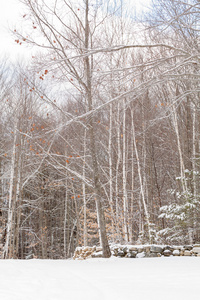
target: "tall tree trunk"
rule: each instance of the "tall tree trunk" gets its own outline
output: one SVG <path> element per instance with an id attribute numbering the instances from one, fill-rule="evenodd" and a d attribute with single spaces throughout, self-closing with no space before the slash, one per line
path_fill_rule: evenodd
<path id="1" fill-rule="evenodd" d="M 107 238 L 106 229 L 106 225 L 103 205 L 102 202 L 101 191 L 99 171 L 97 159 L 97 155 L 95 141 L 94 127 L 93 120 L 93 115 L 89 119 L 89 127 L 90 145 L 90 149 L 92 160 L 93 171 L 94 185 L 94 191 L 97 210 L 97 216 L 100 234 L 100 238 L 103 250 L 103 257 L 110 257 L 111 254 Z M 86 73 L 87 89 L 86 94 L 88 106 L 88 111 L 92 111 L 93 107 L 92 102 L 92 85 L 91 81 L 92 77 L 89 57 L 86 55 L 85 60 L 85 69 Z M 86 54 L 89 48 L 89 37 L 90 33 L 89 26 L 89 5 L 88 0 L 86 0 L 85 5 L 85 48 Z"/>
<path id="2" fill-rule="evenodd" d="M 68 216 L 68 173 L 66 169 L 65 176 L 66 176 L 65 183 L 65 191 L 64 208 L 64 222 L 63 226 L 64 244 L 64 257 L 67 258 L 67 246 L 69 243 L 69 239 L 68 235 L 69 229 L 68 230 L 67 225 L 69 228 L 69 223 L 67 218 Z M 65 151 L 65 157 L 67 157 L 67 151 Z"/>
<path id="3" fill-rule="evenodd" d="M 16 190 L 16 217 L 15 240 L 15 258 L 18 258 L 19 254 L 19 247 L 20 229 L 21 216 L 22 204 L 22 198 L 21 187 L 22 179 L 21 181 L 22 169 L 22 148 L 21 146 L 19 150 L 18 148 L 18 159 L 17 168 L 17 172 L 16 177 L 17 175 Z M 21 140 L 21 142 L 20 145 L 22 142 Z"/>
<path id="4" fill-rule="evenodd" d="M 16 129 L 17 125 L 15 123 L 14 136 L 13 145 L 11 161 L 10 181 L 9 192 L 8 214 L 7 221 L 7 225 L 6 230 L 7 234 L 6 235 L 6 239 L 3 251 L 3 258 L 8 259 L 11 254 L 9 247 L 11 244 L 12 235 L 13 219 L 13 213 L 14 209 L 13 204 L 14 206 L 13 199 L 13 195 L 14 181 L 15 165 L 15 161 L 16 143 L 16 136 L 17 134 Z"/>
<path id="5" fill-rule="evenodd" d="M 86 131 L 85 129 L 84 142 L 84 148 L 83 165 L 83 179 L 82 186 L 83 200 L 84 222 L 84 227 L 83 232 L 84 244 L 85 248 L 88 244 L 88 240 L 87 227 L 87 211 L 86 194 L 86 188 L 84 180 L 85 180 L 86 163 Z"/>
<path id="6" fill-rule="evenodd" d="M 147 205 L 145 200 L 145 196 L 144 189 L 142 181 L 142 177 L 140 163 L 138 152 L 136 141 L 135 129 L 134 122 L 133 112 L 131 112 L 132 118 L 132 130 L 135 153 L 137 162 L 138 172 L 138 174 L 140 186 L 140 190 L 141 194 L 142 202 L 144 209 L 146 220 L 148 233 L 149 243 L 151 243 L 150 223 L 149 219 L 149 215 Z"/>
<path id="7" fill-rule="evenodd" d="M 195 105 L 197 104 L 191 104 L 192 106 L 192 162 L 193 180 L 193 193 L 195 200 L 197 196 L 197 185 L 196 178 L 197 180 L 196 171 L 196 109 Z"/>
<path id="8" fill-rule="evenodd" d="M 114 217 L 113 200 L 113 174 L 112 157 L 112 132 L 113 114 L 113 106 L 114 105 L 110 104 L 110 118 L 109 135 L 108 153 L 109 159 L 109 190 L 110 194 L 109 197 L 109 201 L 111 212 L 111 219 L 112 217 L 111 223 L 112 241 L 114 242 L 115 231 L 114 230 Z"/>
<path id="9" fill-rule="evenodd" d="M 119 173 L 119 167 L 121 159 L 121 151 L 120 134 L 120 102 L 118 102 L 117 105 L 117 118 L 116 122 L 117 138 L 117 154 L 116 171 L 115 187 L 116 209 L 116 223 L 117 237 L 118 241 L 121 241 L 120 228 L 119 213 L 120 215 L 119 202 L 119 183 L 118 179 Z"/>
<path id="10" fill-rule="evenodd" d="M 134 189 L 135 185 L 134 174 L 134 143 L 133 136 L 131 133 L 131 195 L 130 206 L 129 223 L 129 230 L 130 240 L 132 244 L 134 241 L 133 227 L 133 223 L 134 205 Z"/>
<path id="11" fill-rule="evenodd" d="M 123 202 L 124 220 L 124 226 L 125 242 L 128 243 L 129 241 L 128 222 L 128 201 L 127 192 L 127 188 L 126 175 L 127 177 L 126 168 L 126 101 L 127 100 L 123 99 L 123 161 L 122 165 L 123 169 Z"/>
<path id="12" fill-rule="evenodd" d="M 174 103 L 172 103 L 173 119 L 174 125 L 177 141 L 178 150 L 179 154 L 180 166 L 181 182 L 184 195 L 187 191 L 187 184 L 185 176 L 185 167 L 183 157 L 183 153 L 182 153 L 180 137 L 178 123 L 177 111 Z M 179 92 L 177 87 L 176 91 L 176 95 L 178 96 Z"/>

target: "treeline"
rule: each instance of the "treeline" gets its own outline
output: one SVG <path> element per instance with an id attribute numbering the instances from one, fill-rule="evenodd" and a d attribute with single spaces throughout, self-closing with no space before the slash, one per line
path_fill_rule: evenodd
<path id="1" fill-rule="evenodd" d="M 108 243 L 163 243 L 180 244 L 200 242 L 199 179 L 199 140 L 200 128 L 199 105 L 199 27 L 200 5 L 199 1 L 155 1 L 152 14 L 144 23 L 133 21 L 124 8 L 111 7 L 108 1 L 101 5 L 95 2 L 85 1 L 80 4 L 60 0 L 55 2 L 52 10 L 45 2 L 25 0 L 28 12 L 23 19 L 29 24 L 28 33 L 14 29 L 17 44 L 22 47 L 24 42 L 42 48 L 41 52 L 34 55 L 29 67 L 15 67 L 15 71 L 6 63 L 1 65 L 0 83 L 1 87 L 0 116 L 1 135 L 0 142 L 1 188 L 0 192 L 1 206 L 1 224 L 2 258 L 67 258 L 72 256 L 76 246 L 103 244 L 104 256 L 110 256 Z"/>

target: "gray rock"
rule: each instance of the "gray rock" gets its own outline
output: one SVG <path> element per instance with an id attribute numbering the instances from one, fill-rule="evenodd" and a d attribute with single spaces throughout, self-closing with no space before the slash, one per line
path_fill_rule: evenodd
<path id="1" fill-rule="evenodd" d="M 198 254 L 200 253 L 200 247 L 194 247 L 193 249 L 193 253 Z"/>
<path id="2" fill-rule="evenodd" d="M 150 252 L 157 253 L 162 253 L 163 249 L 163 247 L 157 246 L 151 246 L 150 251 Z"/>
<path id="3" fill-rule="evenodd" d="M 112 250 L 114 254 L 114 256 L 117 256 L 119 249 L 120 248 L 116 247 L 112 249 Z"/>
<path id="4" fill-rule="evenodd" d="M 194 247 L 190 245 L 186 245 L 182 248 L 185 250 L 191 251 L 193 248 Z"/>
<path id="5" fill-rule="evenodd" d="M 150 253 L 151 246 L 144 246 L 144 250 L 146 253 Z"/>
<path id="6" fill-rule="evenodd" d="M 184 251 L 184 256 L 191 256 L 192 255 L 191 251 L 187 250 Z"/>
<path id="7" fill-rule="evenodd" d="M 122 250 L 126 256 L 127 252 L 128 254 L 128 248 L 127 247 L 123 247 Z"/>
<path id="8" fill-rule="evenodd" d="M 168 245 L 163 248 L 163 252 L 166 250 L 168 250 L 172 252 L 176 249 L 175 248 L 171 246 Z"/>
<path id="9" fill-rule="evenodd" d="M 126 254 L 127 259 L 128 258 L 136 258 L 137 252 L 136 251 L 132 251 Z"/>
<path id="10" fill-rule="evenodd" d="M 173 246 L 174 250 L 179 250 L 179 251 L 183 250 L 183 246 Z"/>
<path id="11" fill-rule="evenodd" d="M 171 251 L 167 249 L 163 251 L 163 255 L 165 256 L 169 256 L 172 255 L 172 251 Z"/>
<path id="12" fill-rule="evenodd" d="M 145 252 L 141 252 L 137 254 L 136 257 L 137 258 L 142 258 L 146 257 L 146 253 Z"/>
<path id="13" fill-rule="evenodd" d="M 140 253 L 144 252 L 144 248 L 142 247 L 138 247 L 138 253 Z"/>
<path id="14" fill-rule="evenodd" d="M 119 250 L 117 254 L 118 257 L 125 257 L 125 253 L 123 251 Z"/>
<path id="15" fill-rule="evenodd" d="M 180 256 L 180 251 L 177 249 L 176 248 L 173 252 L 173 256 Z"/>

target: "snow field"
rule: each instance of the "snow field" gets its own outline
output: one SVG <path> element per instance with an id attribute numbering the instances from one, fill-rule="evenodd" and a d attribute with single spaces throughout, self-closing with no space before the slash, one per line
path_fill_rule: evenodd
<path id="1" fill-rule="evenodd" d="M 122 300 L 126 299 L 145 300 L 180 300 L 187 300 L 193 297 L 198 298 L 200 294 L 200 258 L 196 257 L 173 257 L 151 258 L 134 259 L 126 258 L 117 258 L 113 257 L 109 259 L 89 259 L 84 261 L 62 260 L 0 260 L 0 299 L 5 300 L 108 300 Z"/>

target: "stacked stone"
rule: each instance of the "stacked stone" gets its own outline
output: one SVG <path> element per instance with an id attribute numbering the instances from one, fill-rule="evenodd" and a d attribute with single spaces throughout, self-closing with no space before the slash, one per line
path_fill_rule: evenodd
<path id="1" fill-rule="evenodd" d="M 153 257 L 159 257 L 163 256 L 167 257 L 172 256 L 200 256 L 200 244 L 195 245 L 178 246 L 160 245 L 115 245 L 111 246 L 111 252 L 113 256 L 118 257 L 134 258 Z M 94 246 L 92 247 L 77 247 L 74 254 L 74 259 L 85 260 L 83 259 L 89 258 L 102 257 L 102 248 Z"/>
<path id="2" fill-rule="evenodd" d="M 113 256 L 120 257 L 134 258 L 151 257 L 160 257 L 162 252 L 164 250 L 162 246 L 147 245 L 141 246 L 125 246 L 117 245 L 112 247 L 111 246 L 111 251 L 113 255 Z"/>
<path id="3" fill-rule="evenodd" d="M 175 246 L 163 245 L 155 245 L 133 246 L 126 246 L 116 245 L 111 248 L 112 252 L 113 255 L 117 257 L 137 258 L 144 257 L 157 257 L 166 256 L 164 257 L 173 256 L 200 256 L 200 245 Z"/>

